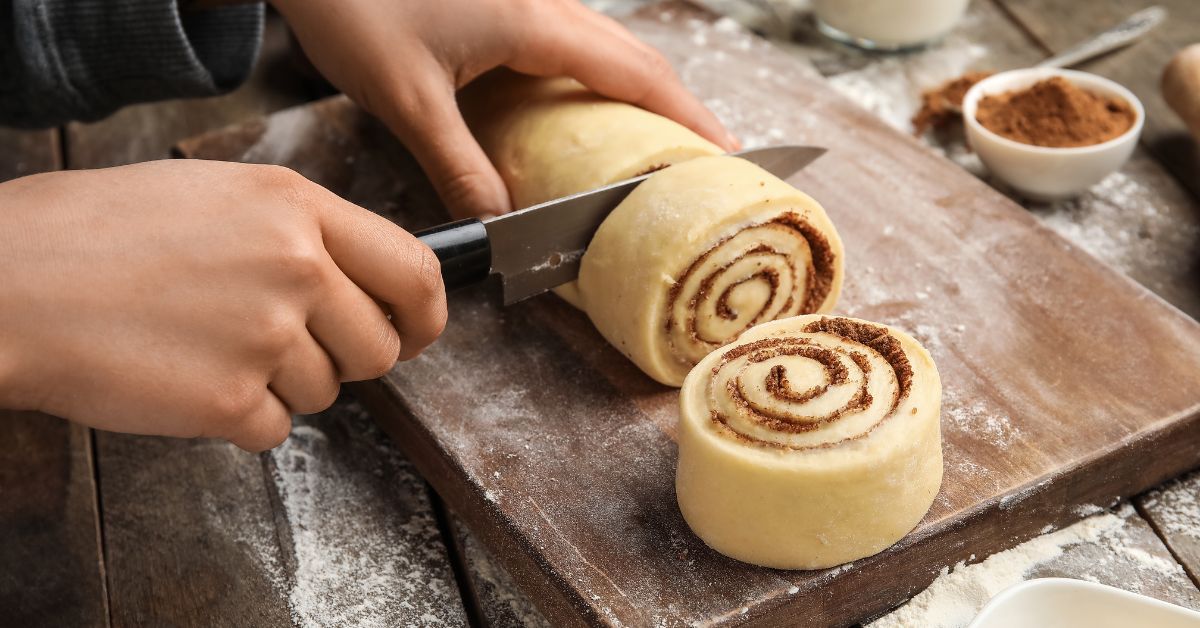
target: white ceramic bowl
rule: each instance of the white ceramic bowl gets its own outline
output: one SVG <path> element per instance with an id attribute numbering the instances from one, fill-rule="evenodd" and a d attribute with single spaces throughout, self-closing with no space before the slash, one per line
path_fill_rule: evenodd
<path id="1" fill-rule="evenodd" d="M 1031 580 L 1012 586 L 995 596 L 981 611 L 968 628 L 1001 628 L 1024 627 L 1055 628 L 1125 628 L 1139 626 L 1162 628 L 1197 628 L 1200 624 L 1200 613 L 1156 599 L 1100 584 L 1079 580 L 1060 578 L 1045 578 Z"/>
<path id="2" fill-rule="evenodd" d="M 1103 77 L 1078 71 L 1049 68 L 1029 68 L 998 73 L 976 84 L 965 95 L 962 108 L 967 139 L 984 164 L 997 177 L 1023 195 L 1034 200 L 1053 200 L 1073 196 L 1092 186 L 1117 169 L 1126 161 L 1136 146 L 1145 118 L 1144 107 L 1134 94 L 1119 84 Z M 1097 94 L 1124 99 L 1134 110 L 1136 118 L 1129 130 L 1114 139 L 1090 146 L 1058 148 L 1034 146 L 1005 138 L 985 128 L 976 118 L 977 105 L 983 97 L 1022 89 L 1053 76 L 1061 76 L 1079 87 Z"/>

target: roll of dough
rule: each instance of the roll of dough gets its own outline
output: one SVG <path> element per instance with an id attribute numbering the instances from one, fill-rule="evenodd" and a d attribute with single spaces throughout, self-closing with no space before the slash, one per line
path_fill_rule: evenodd
<path id="1" fill-rule="evenodd" d="M 583 256 L 578 283 L 584 309 L 602 334 L 650 376 L 665 384 L 679 386 L 695 363 L 757 323 L 802 314 L 828 311 L 835 303 L 842 283 L 843 249 L 839 236 L 818 202 L 748 161 L 728 156 L 699 157 L 658 172 L 639 185 L 604 221 Z"/>
<path id="2" fill-rule="evenodd" d="M 931 357 L 913 338 L 893 328 L 854 319 L 808 315 L 766 323 L 747 331 L 737 342 L 707 356 L 692 370 L 682 388 L 676 487 L 679 505 L 691 529 L 711 547 L 726 555 L 752 564 L 785 569 L 821 569 L 872 555 L 892 545 L 921 521 L 939 489 L 942 475 L 940 424 L 941 381 Z"/>
<path id="3" fill-rule="evenodd" d="M 471 129 L 507 185 L 514 208 L 522 208 L 641 175 L 697 156 L 721 154 L 721 149 L 680 124 L 637 107 L 601 97 L 570 78 L 536 78 L 500 70 L 481 77 L 466 89 L 460 101 Z M 581 307 L 574 282 L 555 291 L 574 306 Z"/>
<path id="4" fill-rule="evenodd" d="M 627 179 L 697 156 L 721 154 L 721 149 L 678 123 L 635 106 L 601 97 L 570 78 L 537 78 L 503 71 L 487 74 L 465 89 L 461 104 L 473 132 L 506 183 L 515 208 L 521 208 Z"/>

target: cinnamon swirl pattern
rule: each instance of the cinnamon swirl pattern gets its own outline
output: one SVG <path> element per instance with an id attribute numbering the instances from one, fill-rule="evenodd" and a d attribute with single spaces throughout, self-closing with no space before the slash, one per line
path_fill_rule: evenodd
<path id="1" fill-rule="evenodd" d="M 600 227 L 583 258 L 579 281 L 583 307 L 602 334 L 650 376 L 668 385 L 679 386 L 694 363 L 759 323 L 800 314 L 828 311 L 836 301 L 842 281 L 843 249 L 836 231 L 818 202 L 753 164 L 732 156 L 700 157 L 659 171 L 637 187 Z"/>
<path id="2" fill-rule="evenodd" d="M 895 543 L 921 520 L 933 501 L 941 483 L 940 380 L 930 355 L 907 334 L 886 326 L 849 318 L 806 315 L 757 325 L 733 343 L 708 355 L 689 373 L 682 390 L 676 491 L 682 513 L 695 533 L 717 551 L 743 561 L 776 568 L 812 569 L 829 567 L 876 553 Z"/>

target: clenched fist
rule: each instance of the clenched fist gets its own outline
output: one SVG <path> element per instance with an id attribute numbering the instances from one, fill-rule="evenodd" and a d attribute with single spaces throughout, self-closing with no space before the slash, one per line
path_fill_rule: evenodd
<path id="1" fill-rule="evenodd" d="M 437 260 L 429 249 L 393 223 L 343 200 L 292 171 L 277 167 L 176 159 L 109 169 L 36 175 L 0 184 L 0 407 L 46 411 L 97 428 L 145 434 L 222 437 L 248 450 L 262 450 L 280 443 L 290 431 L 290 414 L 319 411 L 334 402 L 341 381 L 368 379 L 384 374 L 396 361 L 413 357 L 440 334 L 446 320 L 446 303 Z"/>

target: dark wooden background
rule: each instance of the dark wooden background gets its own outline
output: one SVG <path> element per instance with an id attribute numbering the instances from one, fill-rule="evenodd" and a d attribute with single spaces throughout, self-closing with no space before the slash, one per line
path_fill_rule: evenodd
<path id="1" fill-rule="evenodd" d="M 0 622 L 17 626 L 173 625 L 529 625 L 542 620 L 350 398 L 324 414 L 299 419 L 290 443 L 267 455 L 252 456 L 221 443 L 151 438 L 97 432 L 39 414 L 0 413 Z M 1135 189 L 1138 205 L 1131 204 L 1129 190 L 1097 190 L 1070 206 L 1030 208 L 1057 228 L 1193 316 L 1200 314 L 1195 245 L 1200 242 L 1200 164 L 1196 147 L 1157 95 L 1158 73 L 1172 51 L 1200 39 L 1200 2 L 1169 0 L 1171 19 L 1136 47 L 1087 64 L 1083 69 L 1110 76 L 1132 88 L 1147 106 L 1148 120 L 1141 148 L 1121 173 Z M 223 98 L 134 106 L 98 123 L 33 132 L 0 130 L 0 180 L 55 169 L 100 167 L 168 157 L 171 145 L 182 139 L 320 96 L 292 65 L 282 24 L 272 19 L 259 68 L 248 85 Z M 986 49 L 970 66 L 996 68 L 1030 63 L 1116 22 L 1150 1 L 976 0 L 956 39 Z M 804 13 L 773 3 L 709 2 L 813 61 L 821 72 L 851 90 L 857 80 L 908 78 L 910 88 L 921 87 L 922 55 L 894 58 L 859 53 L 821 41 Z M 1200 601 L 1193 583 L 1200 572 L 1200 545 L 1176 506 L 1200 494 L 1200 482 L 1189 479 L 1137 500 L 1127 525 L 1140 550 L 1181 564 L 1190 581 L 1148 579 L 1131 565 L 1125 578 L 1146 581 L 1146 592 L 1195 607 Z M 1153 255 L 1123 255 L 1084 237 L 1090 227 L 1124 229 L 1157 245 Z M 1121 558 L 1082 553 L 1086 560 L 1061 562 L 1057 573 L 1070 575 L 1091 561 Z M 935 145 L 970 169 L 974 165 L 949 136 Z M 1131 211 L 1148 204 L 1157 212 L 1152 217 Z"/>

